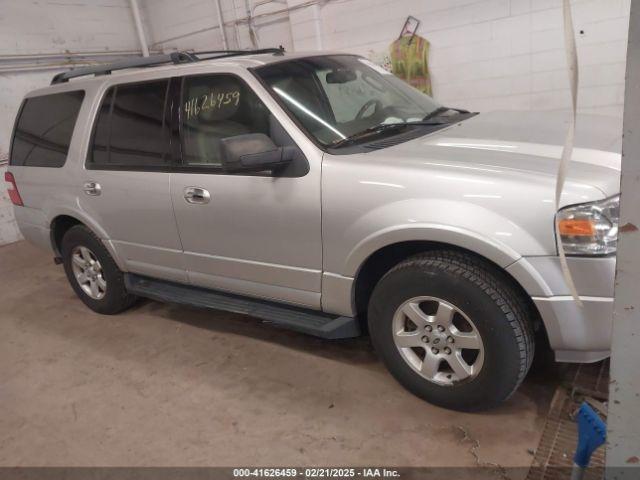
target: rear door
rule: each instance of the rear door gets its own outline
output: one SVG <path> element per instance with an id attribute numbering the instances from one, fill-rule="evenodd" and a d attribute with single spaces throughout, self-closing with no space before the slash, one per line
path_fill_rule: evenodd
<path id="1" fill-rule="evenodd" d="M 254 174 L 230 174 L 221 168 L 220 139 L 239 135 L 260 133 L 268 135 L 277 146 L 296 146 L 295 142 L 272 113 L 273 101 L 269 98 L 261 99 L 246 81 L 234 75 L 224 74 L 207 74 L 184 77 L 180 101 L 180 126 L 182 141 L 182 165 L 171 179 L 172 196 L 190 282 L 195 285 L 319 309 L 322 265 L 320 178 L 321 153 L 308 147 L 284 174 L 275 175 L 270 172 Z M 194 199 L 193 191 L 200 192 Z"/>
<path id="2" fill-rule="evenodd" d="M 80 196 L 81 206 L 106 232 L 128 271 L 148 276 L 182 282 L 187 281 L 182 262 L 182 249 L 170 196 L 170 169 L 172 165 L 170 121 L 171 113 L 170 78 L 135 83 L 118 84 L 105 91 L 96 119 L 82 184 L 84 194 Z"/>

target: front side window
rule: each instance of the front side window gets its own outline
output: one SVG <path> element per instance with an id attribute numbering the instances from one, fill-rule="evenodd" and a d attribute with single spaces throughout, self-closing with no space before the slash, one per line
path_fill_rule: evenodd
<path id="1" fill-rule="evenodd" d="M 16 165 L 46 167 L 62 167 L 65 163 L 76 122 L 84 96 L 84 90 L 67 92 L 28 98 L 23 103 L 15 129 L 11 152 L 10 165 Z"/>
<path id="2" fill-rule="evenodd" d="M 167 99 L 169 80 L 162 80 L 135 84 L 124 84 L 113 87 L 106 93 L 99 111 L 94 129 L 93 141 L 89 164 L 95 168 L 117 168 L 128 169 L 165 167 L 171 164 L 169 144 L 169 124 L 167 116 L 168 106 Z"/>
<path id="3" fill-rule="evenodd" d="M 218 74 L 185 77 L 183 81 L 181 104 L 182 157 L 185 165 L 192 166 L 221 167 L 221 139 L 247 134 L 261 133 L 270 136 L 272 123 L 268 109 L 258 97 L 245 83 L 235 76 Z"/>
<path id="4" fill-rule="evenodd" d="M 303 58 L 276 63 L 255 69 L 257 75 L 305 130 L 320 144 L 327 147 L 335 146 L 341 142 L 382 125 L 402 126 L 408 128 L 417 128 L 425 125 L 431 114 L 445 113 L 443 108 L 430 97 L 418 91 L 393 75 L 365 59 L 349 55 L 334 55 Z M 438 124 L 442 124 L 456 115 L 450 115 L 439 119 Z M 428 125 L 432 126 L 436 123 L 429 120 Z"/>

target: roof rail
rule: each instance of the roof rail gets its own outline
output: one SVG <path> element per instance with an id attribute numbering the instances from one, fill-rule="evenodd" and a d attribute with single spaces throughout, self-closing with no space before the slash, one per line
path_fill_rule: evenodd
<path id="1" fill-rule="evenodd" d="M 278 48 L 272 48 L 253 50 L 220 50 L 189 52 L 173 52 L 169 54 L 160 54 L 147 57 L 138 57 L 124 60 L 108 64 L 85 67 L 75 69 L 55 75 L 51 82 L 52 85 L 66 82 L 70 79 L 83 76 L 92 75 L 106 75 L 110 74 L 114 71 L 132 68 L 137 68 L 157 66 L 171 63 L 176 64 L 197 62 L 199 61 L 238 56 L 271 53 L 275 55 L 283 55 L 285 50 L 282 46 Z M 208 56 L 202 59 L 201 56 Z"/>
<path id="2" fill-rule="evenodd" d="M 198 60 L 196 57 L 189 53 L 183 52 L 174 52 L 170 54 L 162 54 L 145 57 L 138 57 L 124 60 L 108 64 L 79 68 L 57 74 L 53 78 L 51 84 L 55 84 L 67 82 L 70 79 L 82 76 L 91 75 L 105 75 L 109 74 L 113 71 L 131 68 L 135 68 L 155 66 L 171 63 L 176 64 L 194 62 Z"/>
<path id="3" fill-rule="evenodd" d="M 281 46 L 277 48 L 270 48 L 251 50 L 222 50 L 200 51 L 193 52 L 193 55 L 197 56 L 198 60 L 205 60 L 229 57 L 238 56 L 260 54 L 266 54 L 270 53 L 276 55 L 283 55 L 285 51 L 284 47 Z M 211 57 L 205 58 L 201 58 L 202 55 L 214 55 Z"/>

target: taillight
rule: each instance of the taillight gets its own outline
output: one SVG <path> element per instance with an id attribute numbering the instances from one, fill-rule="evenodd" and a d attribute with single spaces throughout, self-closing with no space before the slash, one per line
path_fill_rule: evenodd
<path id="1" fill-rule="evenodd" d="M 23 206 L 23 202 L 19 193 L 13 174 L 9 172 L 5 172 L 5 180 L 7 184 L 7 189 L 9 197 L 12 203 L 17 206 Z"/>

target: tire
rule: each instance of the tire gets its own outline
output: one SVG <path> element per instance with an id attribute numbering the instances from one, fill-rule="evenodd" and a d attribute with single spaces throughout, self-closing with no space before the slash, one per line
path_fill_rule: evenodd
<path id="1" fill-rule="evenodd" d="M 509 278 L 491 264 L 466 253 L 455 251 L 432 251 L 412 257 L 400 263 L 385 274 L 375 287 L 369 302 L 368 319 L 370 333 L 374 347 L 393 376 L 412 393 L 435 405 L 459 411 L 479 411 L 494 407 L 510 397 L 522 382 L 531 365 L 534 352 L 534 337 L 527 304 L 520 293 L 512 285 Z"/>
<path id="2" fill-rule="evenodd" d="M 118 268 L 115 262 L 100 239 L 84 225 L 76 225 L 69 229 L 62 238 L 61 249 L 64 268 L 69 282 L 77 295 L 91 310 L 101 314 L 111 315 L 119 313 L 127 309 L 136 301 L 136 297 L 126 291 L 123 274 Z M 91 270 L 92 266 L 96 270 Z M 97 287 L 92 290 L 92 286 Z"/>

